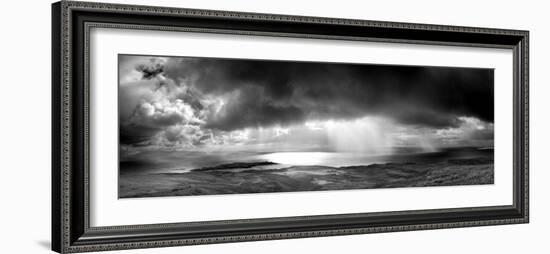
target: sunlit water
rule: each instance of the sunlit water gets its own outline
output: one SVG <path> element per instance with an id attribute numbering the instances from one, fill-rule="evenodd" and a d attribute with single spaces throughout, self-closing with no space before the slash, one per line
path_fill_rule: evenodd
<path id="1" fill-rule="evenodd" d="M 242 163 L 268 161 L 277 164 L 256 166 L 247 169 L 254 169 L 258 170 L 283 168 L 293 166 L 324 166 L 331 167 L 362 166 L 374 164 L 391 163 L 431 163 L 453 159 L 457 159 L 493 156 L 493 149 L 458 148 L 434 152 L 400 152 L 391 154 L 379 155 L 372 155 L 357 153 L 321 152 L 287 152 L 265 153 L 242 153 L 238 155 L 233 154 L 225 156 L 216 157 L 196 155 L 191 158 L 185 154 L 172 155 L 161 163 L 144 166 L 139 169 L 135 167 L 120 167 L 127 172 L 134 172 L 143 170 L 157 172 L 185 173 L 197 168 L 214 166 L 238 162 Z"/>
<path id="2" fill-rule="evenodd" d="M 318 165 L 336 167 L 356 165 L 366 165 L 384 161 L 384 156 L 379 156 L 375 157 L 371 156 L 366 156 L 361 154 L 349 153 L 323 152 L 282 152 L 280 153 L 271 153 L 257 156 L 262 160 L 273 162 L 279 164 L 300 166 L 313 165 Z"/>
<path id="3" fill-rule="evenodd" d="M 392 154 L 372 155 L 357 153 L 320 152 L 289 152 L 273 153 L 258 155 L 258 160 L 269 161 L 280 164 L 300 166 L 314 165 L 335 167 L 352 166 L 366 165 L 388 163 L 432 163 L 454 159 L 460 159 L 493 156 L 493 149 L 456 148 L 433 152 L 396 153 Z"/>

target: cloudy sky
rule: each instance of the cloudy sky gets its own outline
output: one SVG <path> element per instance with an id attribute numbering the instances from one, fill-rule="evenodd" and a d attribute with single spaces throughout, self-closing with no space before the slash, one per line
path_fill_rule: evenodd
<path id="1" fill-rule="evenodd" d="M 291 151 L 343 151 L 376 153 L 397 147 L 421 147 L 428 150 L 458 146 L 493 146 L 494 94 L 492 69 L 453 68 L 279 61 L 185 57 L 160 57 L 119 55 L 119 110 L 120 142 L 122 154 L 145 150 L 153 151 L 172 150 L 206 151 L 221 150 L 248 150 L 262 152 Z"/>

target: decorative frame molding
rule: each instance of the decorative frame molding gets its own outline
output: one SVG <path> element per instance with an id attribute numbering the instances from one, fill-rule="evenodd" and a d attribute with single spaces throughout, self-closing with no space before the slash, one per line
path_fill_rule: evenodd
<path id="1" fill-rule="evenodd" d="M 528 31 L 373 21 L 236 12 L 65 1 L 52 4 L 52 250 L 62 253 L 66 253 L 233 242 L 402 231 L 524 223 L 529 221 L 529 135 L 528 80 L 529 64 Z M 89 227 L 89 162 L 88 158 L 89 120 L 89 30 L 94 27 L 151 30 L 207 32 L 269 36 L 352 40 L 513 49 L 514 59 L 514 201 L 512 206 L 498 206 L 333 215 L 199 222 L 103 227 Z"/>

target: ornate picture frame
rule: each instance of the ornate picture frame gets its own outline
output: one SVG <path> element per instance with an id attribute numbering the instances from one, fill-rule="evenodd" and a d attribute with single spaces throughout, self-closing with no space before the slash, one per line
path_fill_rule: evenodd
<path id="1" fill-rule="evenodd" d="M 524 223 L 529 222 L 529 100 L 528 94 L 529 74 L 529 31 L 358 20 L 264 14 L 83 2 L 62 1 L 52 4 L 52 249 L 57 252 L 66 253 L 160 247 L 246 241 L 250 241 L 418 230 Z M 338 40 L 482 48 L 511 49 L 513 57 L 513 133 L 509 136 L 513 141 L 513 203 L 509 205 L 392 211 L 264 218 L 129 225 L 104 226 L 96 227 L 90 224 L 91 197 L 90 186 L 90 101 L 89 84 L 90 31 L 94 28 L 124 29 L 154 31 L 189 32 Z"/>

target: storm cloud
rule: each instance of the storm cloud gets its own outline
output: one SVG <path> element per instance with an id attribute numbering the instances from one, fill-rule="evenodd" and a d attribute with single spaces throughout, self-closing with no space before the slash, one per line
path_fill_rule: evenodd
<path id="1" fill-rule="evenodd" d="M 271 61 L 201 58 L 171 58 L 165 65 L 165 76 L 177 80 L 191 80 L 192 87 L 204 93 L 230 96 L 221 115 L 208 123 L 210 127 L 226 130 L 238 129 L 250 126 L 260 126 L 298 122 L 310 119 L 358 118 L 367 115 L 385 115 L 405 124 L 439 127 L 457 126 L 460 116 L 468 116 L 475 117 L 487 122 L 493 122 L 493 70 L 489 69 L 377 65 L 332 63 Z"/>
<path id="2" fill-rule="evenodd" d="M 480 126 L 492 125 L 494 118 L 494 73 L 493 69 L 444 67 L 380 65 L 364 64 L 281 61 L 187 57 L 163 57 L 123 56 L 119 60 L 125 67 L 120 66 L 121 78 L 119 86 L 121 133 L 121 142 L 129 144 L 146 143 L 168 143 L 182 140 L 192 144 L 215 142 L 214 136 L 229 138 L 228 132 L 252 128 L 284 127 L 315 121 L 358 119 L 371 116 L 389 119 L 399 125 L 420 129 L 431 129 L 436 130 L 459 129 L 469 123 L 464 119 L 476 119 Z M 492 129 L 479 134 L 472 131 L 468 135 L 492 138 Z"/>

